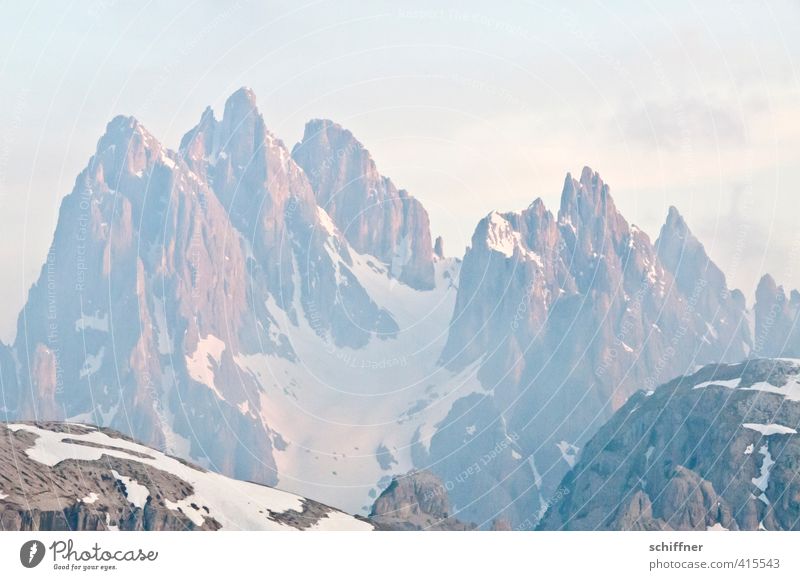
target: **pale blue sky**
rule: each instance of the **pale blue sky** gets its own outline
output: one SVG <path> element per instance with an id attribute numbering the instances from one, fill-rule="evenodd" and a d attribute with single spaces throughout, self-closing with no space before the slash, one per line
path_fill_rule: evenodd
<path id="1" fill-rule="evenodd" d="M 219 112 L 226 96 L 242 84 L 254 88 L 269 128 L 292 147 L 309 117 L 329 117 L 348 127 L 373 152 L 381 171 L 422 200 L 430 211 L 434 233 L 445 236 L 448 253 L 461 255 L 477 221 L 491 209 L 521 209 L 540 195 L 555 212 L 564 174 L 589 165 L 601 172 L 624 215 L 656 237 L 669 205 L 676 205 L 735 284 L 751 295 L 757 278 L 766 270 L 789 286 L 800 286 L 800 268 L 794 268 L 800 239 L 797 223 L 800 165 L 800 4 L 796 2 L 579 2 L 506 2 L 502 9 L 479 2 L 137 2 L 101 0 L 85 2 L 0 2 L 0 262 L 6 283 L 0 292 L 0 337 L 11 338 L 16 314 L 47 253 L 61 197 L 70 191 L 109 119 L 119 113 L 135 115 L 170 148 L 210 104 Z"/>

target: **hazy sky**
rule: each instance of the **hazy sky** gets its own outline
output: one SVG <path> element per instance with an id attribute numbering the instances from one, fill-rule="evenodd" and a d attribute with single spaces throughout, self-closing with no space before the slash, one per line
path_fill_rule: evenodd
<path id="1" fill-rule="evenodd" d="M 0 338 L 13 338 L 16 315 L 46 256 L 61 198 L 69 192 L 109 120 L 118 113 L 136 115 L 166 146 L 174 148 L 209 103 L 219 112 L 226 97 L 240 85 L 253 87 L 269 128 L 291 146 L 300 139 L 304 123 L 312 117 L 329 117 L 349 128 L 372 152 L 381 171 L 422 200 L 430 212 L 434 234 L 444 235 L 447 253 L 461 255 L 477 221 L 492 209 L 517 210 L 541 196 L 555 212 L 565 173 L 589 165 L 601 173 L 624 215 L 656 238 L 669 205 L 676 205 L 734 284 L 751 296 L 758 277 L 767 270 L 787 286 L 800 286 L 800 180 L 800 2 L 493 2 L 254 2 L 132 2 L 111 0 L 52 2 L 0 2 L 0 264 L 5 284 L 0 289 Z"/>

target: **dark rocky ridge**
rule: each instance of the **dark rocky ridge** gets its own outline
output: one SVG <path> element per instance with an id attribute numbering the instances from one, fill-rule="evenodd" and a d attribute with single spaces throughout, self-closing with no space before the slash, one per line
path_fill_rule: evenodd
<path id="1" fill-rule="evenodd" d="M 74 445 L 85 445 L 97 449 L 107 449 L 111 454 L 104 453 L 96 460 L 66 458 L 51 466 L 30 457 L 27 452 L 35 443 L 38 436 L 27 430 L 0 424 L 0 531 L 94 531 L 114 529 L 148 531 L 217 530 L 223 526 L 214 517 L 214 508 L 189 501 L 196 491 L 191 484 L 177 475 L 139 461 L 160 456 L 160 452 L 136 445 L 140 452 L 117 446 L 131 440 L 112 430 L 74 424 L 48 422 L 30 424 L 34 427 L 65 435 L 60 441 Z M 291 529 L 308 529 L 337 511 L 322 504 L 306 499 L 300 499 L 301 509 L 271 509 L 267 506 L 260 506 L 265 525 L 269 522 Z M 130 478 L 129 485 L 146 486 L 146 503 L 140 505 L 145 498 L 131 499 L 133 493 L 119 477 Z M 110 445 L 80 440 L 80 436 L 103 433 Z M 230 486 L 230 497 L 240 497 L 243 504 L 254 500 L 240 489 Z M 203 515 L 201 524 L 183 510 L 194 510 Z M 202 474 L 205 469 L 182 463 L 192 470 Z M 217 477 L 218 486 L 233 481 Z"/>
<path id="2" fill-rule="evenodd" d="M 575 468 L 563 479 L 561 499 L 551 505 L 539 528 L 549 530 L 704 530 L 720 526 L 730 530 L 800 530 L 800 483 L 797 478 L 797 466 L 800 462 L 800 401 L 797 397 L 800 367 L 796 361 L 761 359 L 732 365 L 710 365 L 689 376 L 680 377 L 650 393 L 637 392 L 586 445 Z"/>

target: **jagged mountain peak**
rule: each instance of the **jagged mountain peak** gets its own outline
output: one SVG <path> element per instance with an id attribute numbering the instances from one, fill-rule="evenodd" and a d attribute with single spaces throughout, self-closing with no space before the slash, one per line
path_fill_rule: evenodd
<path id="1" fill-rule="evenodd" d="M 527 211 L 535 213 L 541 215 L 549 211 L 546 206 L 542 198 L 538 197 L 528 206 Z"/>
<path id="2" fill-rule="evenodd" d="M 724 274 L 708 255 L 704 246 L 692 232 L 684 218 L 675 207 L 671 206 L 668 211 L 666 220 L 655 243 L 655 247 L 659 257 L 664 265 L 673 275 L 682 291 L 689 293 L 701 282 L 714 288 L 713 294 L 727 295 L 727 282 Z M 718 306 L 709 304 L 713 309 Z M 713 315 L 713 311 L 709 311 L 709 315 Z"/>
<path id="3" fill-rule="evenodd" d="M 685 220 L 679 211 L 674 205 L 670 205 L 668 209 L 667 218 L 665 224 L 666 227 L 670 229 L 683 230 L 688 230 L 688 226 Z"/>
<path id="4" fill-rule="evenodd" d="M 628 223 L 618 211 L 610 194 L 610 188 L 602 179 L 599 173 L 587 166 L 583 169 L 579 180 L 574 179 L 571 174 L 567 174 L 562 192 L 560 207 L 558 213 L 558 222 L 571 248 L 587 255 L 601 254 L 607 252 L 610 246 L 617 247 L 621 246 L 629 233 Z"/>
<path id="5" fill-rule="evenodd" d="M 117 115 L 108 122 L 105 132 L 100 140 L 113 139 L 120 136 L 130 136 L 136 132 L 141 132 L 149 135 L 142 123 L 141 124 L 135 116 Z"/>
<path id="6" fill-rule="evenodd" d="M 685 218 L 675 206 L 670 206 L 656 242 L 656 247 L 663 246 L 666 244 L 678 243 L 683 245 L 688 244 L 692 245 L 692 250 L 697 249 L 705 255 L 705 250 L 703 244 L 693 234 Z"/>
<path id="7" fill-rule="evenodd" d="M 370 153 L 350 130 L 331 120 L 318 118 L 311 120 L 306 124 L 302 140 L 293 147 L 292 156 L 299 165 L 304 168 L 315 192 L 319 205 L 327 210 L 336 218 L 337 211 L 347 200 L 341 198 L 354 196 L 358 186 L 376 189 L 388 189 L 394 196 L 399 196 L 399 192 L 391 181 L 378 173 L 377 167 Z M 343 173 L 347 173 L 351 181 L 343 183 Z"/>
<path id="8" fill-rule="evenodd" d="M 705 256 L 705 250 L 703 245 L 693 234 L 683 216 L 675 206 L 670 206 L 664 223 L 661 228 L 659 235 L 656 241 L 656 248 L 665 248 L 670 244 L 677 244 L 683 248 L 690 246 L 692 250 L 698 249 Z"/>
<path id="9" fill-rule="evenodd" d="M 778 286 L 773 276 L 768 273 L 762 276 L 757 286 L 756 295 L 767 293 L 774 294 L 778 291 Z M 780 287 L 782 292 L 782 287 Z"/>
<path id="10" fill-rule="evenodd" d="M 217 119 L 213 110 L 209 105 L 203 112 L 197 125 L 184 135 L 181 141 L 179 151 L 194 170 L 203 173 L 208 169 L 207 165 L 215 166 L 221 160 L 229 167 L 229 173 L 240 173 L 244 172 L 263 178 L 267 177 L 264 157 L 274 156 L 285 171 L 294 171 L 288 166 L 289 152 L 284 143 L 269 131 L 258 107 L 254 91 L 247 87 L 242 87 L 230 95 L 226 100 L 221 119 Z"/>
<path id="11" fill-rule="evenodd" d="M 755 296 L 756 300 L 754 307 L 754 338 L 753 353 L 757 356 L 800 356 L 800 293 L 792 289 L 787 297 L 787 292 L 783 285 L 779 285 L 770 274 L 765 274 L 758 283 Z"/>
<path id="12" fill-rule="evenodd" d="M 232 93 L 228 98 L 226 102 L 226 108 L 228 105 L 235 106 L 244 106 L 252 109 L 256 109 L 256 102 L 257 100 L 256 95 L 253 89 L 247 86 L 242 86 Z"/>
<path id="13" fill-rule="evenodd" d="M 303 139 L 294 148 L 301 147 L 316 139 L 321 139 L 336 142 L 341 142 L 350 143 L 352 147 L 361 150 L 366 150 L 364 146 L 353 134 L 350 130 L 345 128 L 340 124 L 330 119 L 324 118 L 315 118 L 308 121 L 305 125 Z"/>
<path id="14" fill-rule="evenodd" d="M 151 196 L 164 191 L 162 185 L 180 165 L 185 169 L 178 155 L 164 146 L 136 117 L 120 115 L 115 117 L 107 124 L 105 132 L 97 141 L 96 151 L 89 160 L 84 170 L 78 175 L 73 188 L 72 195 L 90 195 L 101 196 L 113 192 L 128 196 L 136 207 L 140 208 L 146 196 L 141 195 L 143 189 Z M 186 179 L 190 179 L 187 173 Z"/>
<path id="15" fill-rule="evenodd" d="M 116 155 L 127 155 L 146 152 L 152 157 L 162 154 L 171 153 L 135 116 L 117 115 L 109 121 L 103 134 L 99 139 L 97 144 L 96 153 L 101 154 L 110 149 L 114 149 Z"/>
<path id="16" fill-rule="evenodd" d="M 416 289 L 429 290 L 435 286 L 434 255 L 428 214 L 420 202 L 403 189 L 398 189 L 391 179 L 380 174 L 370 152 L 350 132 L 338 124 L 326 119 L 315 119 L 307 123 L 302 140 L 292 148 L 292 158 L 303 170 L 308 178 L 318 205 L 325 209 L 352 247 L 360 253 L 374 256 L 386 265 L 390 276 Z"/>
<path id="17" fill-rule="evenodd" d="M 243 87 L 231 94 L 225 102 L 222 123 L 230 125 L 231 132 L 238 131 L 240 126 L 246 123 L 253 123 L 262 118 L 258 108 L 254 92 L 250 89 Z"/>
<path id="18" fill-rule="evenodd" d="M 434 254 L 440 259 L 445 259 L 444 241 L 441 235 L 436 237 L 434 245 Z"/>
<path id="19" fill-rule="evenodd" d="M 579 179 L 575 179 L 571 173 L 567 173 L 562 193 L 559 214 L 559 219 L 568 220 L 577 226 L 579 220 L 583 220 L 592 215 L 597 216 L 611 215 L 617 212 L 610 194 L 610 188 L 602 179 L 599 173 L 585 165 Z"/>

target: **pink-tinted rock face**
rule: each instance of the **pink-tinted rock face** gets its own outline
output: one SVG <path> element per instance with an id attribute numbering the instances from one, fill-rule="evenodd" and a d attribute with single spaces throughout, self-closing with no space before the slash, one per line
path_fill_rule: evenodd
<path id="1" fill-rule="evenodd" d="M 281 142 L 268 132 L 250 90 L 240 89 L 227 100 L 221 121 L 208 109 L 197 126 L 184 137 L 180 153 L 168 150 L 133 117 L 113 118 L 71 193 L 63 200 L 50 254 L 19 320 L 17 340 L 11 349 L 0 349 L 0 365 L 9 394 L 4 405 L 11 416 L 28 419 L 84 419 L 129 432 L 149 444 L 195 458 L 227 474 L 264 483 L 277 482 L 272 440 L 277 437 L 263 419 L 262 386 L 252 372 L 244 371 L 237 360 L 248 355 L 274 355 L 287 362 L 297 360 L 279 317 L 314 320 L 314 329 L 334 346 L 361 347 L 376 335 L 389 339 L 398 329 L 391 315 L 374 303 L 353 273 L 349 244 L 318 207 L 308 179 Z"/>
<path id="2" fill-rule="evenodd" d="M 269 435 L 259 420 L 244 421 L 236 405 L 258 397 L 255 383 L 246 377 L 219 386 L 219 396 L 189 372 L 184 353 L 194 353 L 201 338 L 215 335 L 227 345 L 213 371 L 220 375 L 233 373 L 230 354 L 239 350 L 240 336 L 252 331 L 253 318 L 241 316 L 247 308 L 244 253 L 239 236 L 212 190 L 176 154 L 163 148 L 134 118 L 114 118 L 72 192 L 63 201 L 50 256 L 20 318 L 15 351 L 33 355 L 17 357 L 20 367 L 19 416 L 54 419 L 78 416 L 124 429 L 152 445 L 206 450 L 207 457 L 226 472 L 266 482 L 275 482 Z M 206 412 L 210 404 L 219 405 L 220 414 L 241 427 L 238 435 L 219 428 L 220 421 Z M 261 461 L 243 463 L 245 442 L 261 456 Z"/>
<path id="3" fill-rule="evenodd" d="M 434 284 L 433 252 L 428 215 L 421 203 L 403 190 L 398 190 L 390 179 L 380 174 L 368 150 L 347 130 L 329 120 L 313 120 L 306 125 L 303 140 L 293 148 L 292 156 L 308 176 L 320 207 L 325 209 L 356 251 L 376 256 L 388 266 L 392 276 L 416 289 L 431 289 Z"/>
<path id="4" fill-rule="evenodd" d="M 254 94 L 248 89 L 240 89 L 227 100 L 222 120 L 216 121 L 212 113 L 205 111 L 199 124 L 183 138 L 181 151 L 188 164 L 199 174 L 208 175 L 212 189 L 227 212 L 231 223 L 251 249 L 255 262 L 249 273 L 257 280 L 253 290 L 260 293 L 258 302 L 271 297 L 284 310 L 290 311 L 295 293 L 299 291 L 301 304 L 307 315 L 313 314 L 318 330 L 329 333 L 336 344 L 362 347 L 373 333 L 389 335 L 396 331 L 396 325 L 389 315 L 374 304 L 358 281 L 346 272 L 352 264 L 349 246 L 338 231 L 330 231 L 327 217 L 319 209 L 307 176 L 292 158 L 283 143 L 269 132 L 257 108 Z"/>

